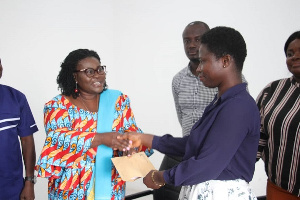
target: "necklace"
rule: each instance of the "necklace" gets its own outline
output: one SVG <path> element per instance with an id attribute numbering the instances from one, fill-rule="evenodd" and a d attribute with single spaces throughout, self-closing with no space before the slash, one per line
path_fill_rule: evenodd
<path id="1" fill-rule="evenodd" d="M 79 94 L 79 96 L 81 100 L 81 101 L 83 104 L 85 108 L 88 112 L 92 113 L 88 108 L 84 101 L 86 100 Z M 99 105 L 99 99 L 97 95 L 97 103 L 98 101 L 97 106 L 97 111 L 98 113 Z"/>

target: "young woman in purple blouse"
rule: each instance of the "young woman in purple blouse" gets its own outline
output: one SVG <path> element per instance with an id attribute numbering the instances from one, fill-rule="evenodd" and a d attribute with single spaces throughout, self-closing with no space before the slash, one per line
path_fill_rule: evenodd
<path id="1" fill-rule="evenodd" d="M 143 134 L 135 133 L 127 134 L 120 139 L 130 139 L 134 148 L 142 144 L 150 148 L 156 149 L 162 153 L 175 156 L 183 156 L 182 162 L 170 169 L 162 171 L 152 170 L 144 177 L 144 184 L 150 188 L 157 189 L 164 186 L 165 183 L 172 184 L 176 186 L 183 186 L 179 198 L 180 200 L 187 199 L 206 199 L 204 200 L 221 199 L 236 200 L 243 199 L 252 200 L 256 199 L 248 184 L 252 179 L 254 171 L 260 131 L 260 118 L 259 111 L 254 100 L 246 90 L 246 83 L 242 83 L 241 73 L 243 68 L 243 64 L 247 54 L 246 44 L 241 34 L 237 31 L 228 27 L 216 27 L 205 33 L 202 37 L 199 51 L 200 63 L 197 69 L 200 73 L 199 77 L 205 86 L 212 88 L 217 87 L 218 92 L 214 99 L 206 108 L 202 117 L 193 127 L 189 135 L 182 138 L 176 138 L 169 134 L 161 136 L 155 136 L 151 134 Z"/>

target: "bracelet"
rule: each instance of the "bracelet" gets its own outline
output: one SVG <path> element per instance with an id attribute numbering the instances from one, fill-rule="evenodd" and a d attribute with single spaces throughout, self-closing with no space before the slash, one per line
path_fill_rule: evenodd
<path id="1" fill-rule="evenodd" d="M 160 184 L 156 183 L 154 179 L 154 173 L 158 171 L 156 170 L 154 170 L 151 175 L 152 180 L 154 184 L 160 187 L 164 186 L 165 184 L 166 183 Z"/>

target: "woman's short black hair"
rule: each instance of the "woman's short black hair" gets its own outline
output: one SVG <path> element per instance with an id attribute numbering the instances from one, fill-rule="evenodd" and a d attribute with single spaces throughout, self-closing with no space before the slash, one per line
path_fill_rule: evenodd
<path id="1" fill-rule="evenodd" d="M 284 52 L 287 57 L 287 50 L 290 43 L 296 39 L 300 39 L 300 31 L 298 31 L 294 32 L 294 33 L 290 35 L 286 42 L 284 46 Z"/>
<path id="2" fill-rule="evenodd" d="M 68 96 L 72 95 L 75 98 L 77 98 L 78 94 L 79 93 L 75 93 L 76 83 L 73 74 L 76 69 L 77 71 L 77 66 L 79 62 L 80 61 L 88 57 L 93 57 L 97 59 L 100 63 L 100 58 L 96 51 L 85 49 L 78 49 L 69 53 L 68 55 L 61 64 L 61 69 L 57 77 L 57 81 L 58 87 L 61 91 L 62 94 Z M 103 88 L 106 88 L 106 84 L 105 87 Z"/>
<path id="3" fill-rule="evenodd" d="M 228 54 L 229 55 L 233 57 L 238 70 L 241 72 L 243 68 L 243 64 L 247 55 L 246 43 L 245 43 L 244 39 L 240 33 L 234 29 L 229 27 L 226 27 L 221 26 L 213 28 L 202 35 L 201 42 L 203 44 L 205 44 L 209 51 L 213 53 L 216 57 L 218 59 Z"/>

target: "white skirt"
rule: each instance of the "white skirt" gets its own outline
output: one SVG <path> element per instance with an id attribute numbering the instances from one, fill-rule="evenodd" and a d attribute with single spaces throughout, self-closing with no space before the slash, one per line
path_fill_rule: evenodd
<path id="1" fill-rule="evenodd" d="M 212 180 L 197 184 L 198 185 L 183 186 L 180 191 L 179 200 L 257 200 L 257 199 L 250 189 L 249 185 L 246 181 L 239 179 L 235 179 L 237 180 Z"/>

